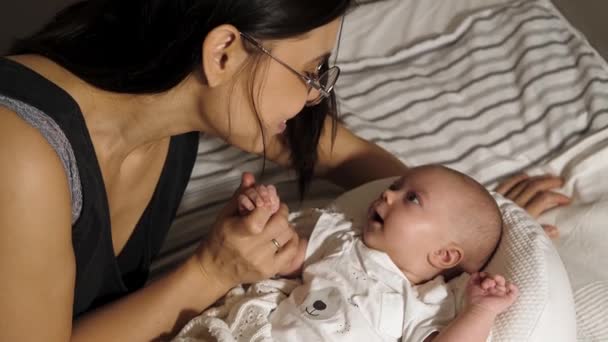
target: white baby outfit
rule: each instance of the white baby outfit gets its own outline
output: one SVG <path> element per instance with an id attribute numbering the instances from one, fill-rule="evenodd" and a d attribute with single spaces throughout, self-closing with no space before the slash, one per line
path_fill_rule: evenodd
<path id="1" fill-rule="evenodd" d="M 292 291 L 288 299 L 280 303 L 277 309 L 271 314 L 272 336 L 275 341 L 398 341 L 403 337 L 402 341 L 423 341 L 427 336 L 449 323 L 455 316 L 455 305 L 452 295 L 441 278 L 414 288 L 403 274 L 385 253 L 365 247 L 360 236 L 360 232 L 341 214 L 325 213 L 320 218 L 310 239 L 303 277 L 303 284 Z"/>

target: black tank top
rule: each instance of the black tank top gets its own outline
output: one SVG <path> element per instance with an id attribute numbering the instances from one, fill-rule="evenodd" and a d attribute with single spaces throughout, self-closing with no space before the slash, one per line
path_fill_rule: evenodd
<path id="1" fill-rule="evenodd" d="M 78 219 L 73 223 L 72 230 L 73 247 L 76 263 L 76 280 L 73 309 L 74 317 L 140 288 L 145 284 L 152 259 L 158 254 L 173 220 L 191 174 L 197 154 L 199 134 L 195 132 L 171 137 L 167 157 L 153 195 L 121 253 L 115 258 L 112 242 L 108 203 L 102 176 L 91 139 L 79 106 L 64 90 L 27 67 L 4 58 L 0 58 L 0 94 L 34 107 L 52 119 L 66 136 L 73 151 L 79 175 L 82 194 L 82 207 Z"/>

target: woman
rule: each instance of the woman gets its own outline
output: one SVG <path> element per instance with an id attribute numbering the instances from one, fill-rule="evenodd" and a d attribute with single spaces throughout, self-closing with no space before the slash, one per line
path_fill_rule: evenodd
<path id="1" fill-rule="evenodd" d="M 240 149 L 263 156 L 298 172 L 302 191 L 314 173 L 348 188 L 378 178 L 400 174 L 406 166 L 380 148 L 358 138 L 335 122 L 335 100 L 331 92 L 338 70 L 330 68 L 328 55 L 336 43 L 342 17 L 352 2 L 348 0 L 131 0 L 89 0 L 73 5 L 61 13 L 39 33 L 17 43 L 11 56 L 0 60 L 0 203 L 0 273 L 0 318 L 4 322 L 0 340 L 89 341 L 148 341 L 173 335 L 185 322 L 220 298 L 232 286 L 266 278 L 286 268 L 298 250 L 298 238 L 288 223 L 286 206 L 273 216 L 258 210 L 245 217 L 238 216 L 234 197 L 219 215 L 209 238 L 202 242 L 198 251 L 171 273 L 143 288 L 151 259 L 157 254 L 181 199 L 195 159 L 199 132 L 220 137 Z M 255 183 L 252 175 L 245 175 L 237 194 Z"/>

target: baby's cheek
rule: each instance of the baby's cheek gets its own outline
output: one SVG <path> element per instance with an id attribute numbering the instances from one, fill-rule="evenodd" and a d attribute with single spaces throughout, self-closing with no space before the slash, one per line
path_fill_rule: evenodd
<path id="1" fill-rule="evenodd" d="M 363 234 L 363 241 L 366 246 L 370 248 L 378 249 L 377 246 L 378 244 L 376 240 L 378 239 L 374 236 L 375 234 L 374 232 L 366 231 Z"/>

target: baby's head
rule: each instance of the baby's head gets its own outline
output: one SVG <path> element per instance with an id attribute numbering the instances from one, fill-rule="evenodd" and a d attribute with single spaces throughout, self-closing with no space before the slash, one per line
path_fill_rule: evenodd
<path id="1" fill-rule="evenodd" d="M 415 284 L 423 283 L 440 274 L 452 275 L 456 272 L 476 272 L 486 264 L 496 249 L 502 232 L 502 216 L 494 199 L 484 187 L 466 175 L 442 166 L 427 165 L 411 169 L 370 204 L 367 223 L 363 233 L 363 240 L 367 246 L 387 253 L 410 281 Z"/>

